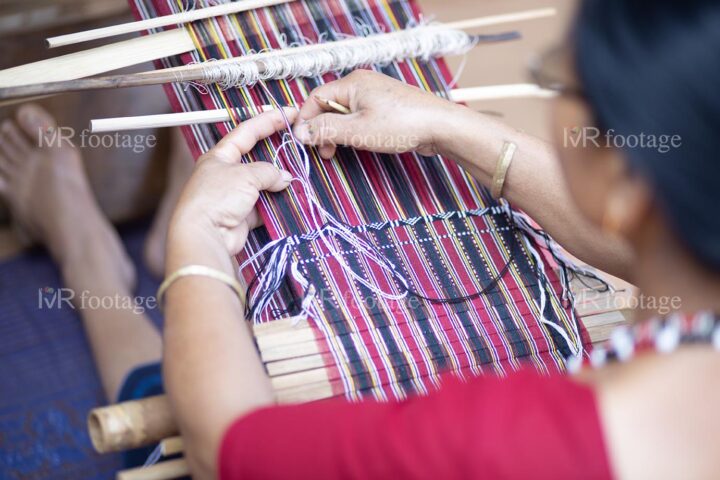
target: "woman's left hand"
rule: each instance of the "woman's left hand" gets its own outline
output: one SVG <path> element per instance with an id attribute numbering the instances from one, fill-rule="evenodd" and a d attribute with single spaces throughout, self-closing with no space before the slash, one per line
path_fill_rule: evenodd
<path id="1" fill-rule="evenodd" d="M 261 140 L 287 127 L 284 119 L 279 109 L 259 115 L 244 122 L 225 137 L 212 149 L 200 158 L 191 177 L 185 187 L 174 213 L 169 232 L 169 242 L 189 240 L 197 244 L 202 240 L 217 240 L 223 244 L 229 255 L 235 255 L 241 251 L 251 230 L 261 225 L 261 220 L 255 208 L 261 191 L 278 192 L 288 187 L 292 179 L 291 173 L 279 169 L 268 162 L 242 163 L 241 158 Z M 284 108 L 285 117 L 291 124 L 297 116 L 297 109 Z"/>

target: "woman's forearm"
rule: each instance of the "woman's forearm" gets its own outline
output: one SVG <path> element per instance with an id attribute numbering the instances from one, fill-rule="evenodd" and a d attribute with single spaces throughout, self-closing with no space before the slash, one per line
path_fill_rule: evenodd
<path id="1" fill-rule="evenodd" d="M 215 461 L 222 435 L 232 421 L 244 414 L 274 401 L 271 385 L 257 354 L 248 324 L 244 320 L 244 307 L 231 289 L 217 280 L 197 276 L 180 279 L 167 291 L 164 366 L 165 385 L 187 447 L 188 457 L 195 478 L 214 478 Z M 234 275 L 233 266 L 225 246 L 211 235 L 196 231 L 188 232 L 177 229 L 171 232 L 168 254 L 168 273 L 191 264 L 204 265 Z"/>
<path id="2" fill-rule="evenodd" d="M 584 218 L 574 204 L 563 178 L 563 174 L 555 153 L 549 144 L 463 106 L 453 105 L 448 110 L 435 143 L 439 152 L 457 162 L 484 185 L 490 186 L 505 140 L 513 142 L 518 146 L 515 155 L 507 174 L 503 195 L 512 204 L 526 212 L 568 251 L 583 261 L 608 273 L 630 280 L 631 251 L 627 245 L 617 239 L 605 235 Z"/>

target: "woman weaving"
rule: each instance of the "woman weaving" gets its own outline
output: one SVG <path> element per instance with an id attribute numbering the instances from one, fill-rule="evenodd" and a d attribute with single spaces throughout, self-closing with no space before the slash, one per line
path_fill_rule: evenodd
<path id="1" fill-rule="evenodd" d="M 574 50 L 562 49 L 545 56 L 534 75 L 542 84 L 561 91 L 554 118 L 558 163 L 548 146 L 474 112 L 374 73 L 358 72 L 316 90 L 300 112 L 294 133 L 305 143 L 319 147 L 324 158 L 331 158 L 337 144 L 366 150 L 412 134 L 417 137 L 416 151 L 453 158 L 483 183 L 529 213 L 549 233 L 584 261 L 634 281 L 646 296 L 679 296 L 691 325 L 701 324 L 699 312 L 720 309 L 720 224 L 712 206 L 717 205 L 715 152 L 720 146 L 712 128 L 720 113 L 720 63 L 711 54 L 720 48 L 720 7 L 710 1 L 658 2 L 647 12 L 639 2 L 587 1 L 575 26 Z M 214 279 L 194 277 L 175 282 L 167 294 L 166 381 L 197 473 L 219 472 L 221 478 L 314 477 L 362 478 L 445 477 L 580 477 L 707 478 L 719 471 L 720 354 L 712 348 L 711 334 L 668 355 L 642 350 L 632 362 L 608 365 L 572 378 L 540 378 L 532 373 L 517 373 L 503 380 L 480 378 L 459 386 L 450 382 L 436 394 L 398 404 L 347 404 L 343 402 L 259 409 L 274 402 L 271 389 L 246 330 L 235 321 L 243 309 L 231 290 Z M 283 126 L 280 115 L 272 113 L 248 122 L 228 136 L 198 165 L 175 214 L 168 251 L 169 274 L 190 263 L 232 272 L 227 253 L 236 254 L 257 219 L 252 207 L 260 190 L 278 191 L 288 186 L 289 176 L 265 164 L 237 165 L 238 155 L 251 149 L 256 141 Z M 565 129 L 595 127 L 620 134 L 681 135 L 682 146 L 664 154 L 650 148 L 618 149 L 591 145 L 563 148 Z M 506 141 L 517 145 L 503 185 L 497 185 L 498 161 Z M 349 116 L 330 112 L 318 98 L 349 106 Z M 716 319 L 708 316 L 716 348 L 720 348 Z M 659 348 L 676 349 L 674 344 L 655 339 Z M 551 400 L 560 396 L 562 408 L 553 409 Z M 629 352 L 641 338 L 630 338 Z M 632 353 L 617 351 L 621 359 Z"/>
<path id="2" fill-rule="evenodd" d="M 613 348 L 571 377 L 545 376 L 522 370 L 502 379 L 482 377 L 461 384 L 449 379 L 437 393 L 391 404 L 330 402 L 284 407 L 273 406 L 273 392 L 248 330 L 238 320 L 245 306 L 225 283 L 234 273 L 231 257 L 243 249 L 249 231 L 259 225 L 255 204 L 261 191 L 283 191 L 293 177 L 267 163 L 241 164 L 239 159 L 262 139 L 286 127 L 283 115 L 275 110 L 243 123 L 200 160 L 181 198 L 170 227 L 167 257 L 165 353 L 165 382 L 186 446 L 187 456 L 196 478 L 437 478 L 484 477 L 629 478 L 710 478 L 720 471 L 720 402 L 720 332 L 714 311 L 720 310 L 720 221 L 713 209 L 718 203 L 716 152 L 720 147 L 713 123 L 720 119 L 720 63 L 714 55 L 720 47 L 720 6 L 711 1 L 655 2 L 650 11 L 639 1 L 585 0 L 574 29 L 573 48 L 557 49 L 544 56 L 533 72 L 539 84 L 560 91 L 553 116 L 557 159 L 551 147 L 482 115 L 376 73 L 360 71 L 317 89 L 299 112 L 287 109 L 296 137 L 330 159 L 339 145 L 372 150 L 383 144 L 389 152 L 408 149 L 452 158 L 493 192 L 523 210 L 572 253 L 592 265 L 634 282 L 646 297 L 680 297 L 682 312 L 654 330 L 649 327 L 618 335 Z M 620 149 L 576 140 L 593 128 L 619 135 L 679 136 L 669 150 L 649 146 Z M 328 110 L 324 98 L 349 107 L 352 113 L 343 116 Z M 649 326 L 658 312 L 639 311 L 640 326 Z M 190 264 L 204 267 L 200 274 L 176 275 Z M 414 145 L 393 145 L 394 138 L 416 138 Z"/>

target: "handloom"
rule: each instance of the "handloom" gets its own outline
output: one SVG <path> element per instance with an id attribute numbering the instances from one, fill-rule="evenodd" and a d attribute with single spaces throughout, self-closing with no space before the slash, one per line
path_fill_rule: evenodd
<path id="1" fill-rule="evenodd" d="M 491 371 L 502 373 L 526 360 L 545 372 L 563 370 L 563 357 L 580 352 L 582 339 L 571 309 L 563 300 L 559 281 L 532 237 L 518 229 L 520 215 L 490 199 L 487 193 L 455 165 L 440 158 L 422 158 L 414 154 L 382 155 L 342 148 L 333 163 L 322 162 L 313 151 L 297 145 L 289 135 L 278 135 L 262 143 L 247 160 L 273 162 L 292 172 L 298 180 L 288 192 L 262 197 L 260 207 L 267 229 L 254 234 L 247 247 L 247 268 L 242 272 L 250 287 L 248 313 L 253 322 L 262 323 L 285 317 L 304 317 L 324 344 L 322 351 L 335 365 L 332 381 L 334 392 L 351 397 L 401 398 L 410 393 L 427 392 L 444 370 L 467 374 Z M 293 43 L 331 41 L 403 29 L 418 22 L 417 6 L 408 1 L 305 1 L 283 5 L 190 25 L 194 37 L 218 42 L 183 57 L 163 60 L 164 68 L 225 58 Z M 267 82 L 251 87 L 210 86 L 199 91 L 174 85 L 166 87 L 176 110 L 188 110 L 272 104 L 300 104 L 315 86 L 338 77 L 338 74 Z M 452 78 L 442 60 L 426 59 L 376 66 L 384 73 L 435 92 L 447 91 Z M 189 128 L 189 140 L 196 155 L 208 151 L 233 125 L 229 123 Z M 134 2 L 143 18 L 174 13 L 167 4 Z"/>
<path id="2" fill-rule="evenodd" d="M 488 191 L 448 159 L 413 154 L 383 155 L 341 147 L 332 163 L 321 160 L 315 151 L 300 145 L 289 132 L 262 141 L 245 160 L 271 162 L 293 173 L 295 180 L 286 192 L 263 195 L 258 206 L 266 226 L 253 232 L 239 261 L 248 289 L 247 319 L 253 322 L 257 346 L 281 402 L 299 402 L 332 398 L 391 400 L 433 391 L 446 373 L 468 378 L 483 374 L 503 375 L 526 364 L 545 373 L 563 372 L 567 357 L 582 355 L 589 339 L 572 306 L 569 264 L 556 245 L 522 213 L 492 199 Z M 426 28 L 413 0 L 303 0 L 187 24 L 196 49 L 157 61 L 161 69 L 198 65 L 206 72 L 212 63 L 265 51 L 281 51 L 288 46 L 328 44 Z M 229 121 L 185 126 L 183 131 L 196 157 L 208 151 L 240 121 L 236 109 L 257 113 L 266 105 L 300 105 L 314 87 L 345 75 L 350 68 L 316 69 L 312 63 L 300 74 L 262 76 L 260 71 L 230 70 L 204 84 L 166 83 L 165 88 L 176 113 L 226 109 Z M 176 433 L 163 398 L 93 411 L 90 424 L 99 450 L 126 448 L 156 441 Z M 440 49 L 384 57 L 378 45 L 374 55 L 346 65 L 371 68 L 445 97 L 454 84 Z M 137 15 L 144 19 L 183 12 L 181 2 L 132 0 Z M 112 412 L 134 412 L 137 430 L 118 424 Z M 120 430 L 122 438 L 105 442 Z M 146 422 L 162 423 L 157 430 Z"/>
<path id="3" fill-rule="evenodd" d="M 504 374 L 526 364 L 546 373 L 564 371 L 566 357 L 581 355 L 588 338 L 571 305 L 568 267 L 557 247 L 521 213 L 493 200 L 487 191 L 453 163 L 439 157 L 421 157 L 415 154 L 385 155 L 341 148 L 333 162 L 325 162 L 287 133 L 264 140 L 247 157 L 247 161 L 268 161 L 292 172 L 296 180 L 287 192 L 263 195 L 258 205 L 266 227 L 254 231 L 239 262 L 249 288 L 247 316 L 256 326 L 258 348 L 282 403 L 343 396 L 349 399 L 399 399 L 432 391 L 447 372 L 463 377 L 485 374 Z M 292 44 L 330 42 L 402 30 L 421 21 L 417 4 L 406 0 L 306 0 L 194 23 L 187 27 L 197 42 L 197 51 L 161 60 L 158 67 L 170 68 L 224 59 Z M 244 82 L 211 83 L 199 89 L 170 83 L 165 88 L 176 112 L 227 109 L 232 121 L 184 127 L 186 136 L 195 155 L 206 152 L 237 124 L 236 107 L 251 110 L 267 105 L 300 105 L 314 87 L 340 77 L 344 71 L 315 76 Z M 427 57 L 375 63 L 374 69 L 430 91 L 446 95 L 453 80 L 443 60 Z M 133 4 L 142 19 L 179 12 L 181 4 L 136 0 Z M 94 423 L 104 422 L 97 414 Z"/>

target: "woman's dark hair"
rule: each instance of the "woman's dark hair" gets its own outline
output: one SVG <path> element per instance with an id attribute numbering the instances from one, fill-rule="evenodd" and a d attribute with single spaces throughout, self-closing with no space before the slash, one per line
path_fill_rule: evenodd
<path id="1" fill-rule="evenodd" d="M 679 237 L 696 257 L 716 270 L 720 270 L 720 0 L 584 0 L 574 29 L 575 65 L 588 101 L 593 110 L 598 127 L 611 135 L 602 138 L 612 146 L 621 146 L 630 139 L 631 147 L 624 146 L 623 152 L 630 165 L 651 183 L 658 204 Z M 645 144 L 632 146 L 643 134 Z"/>

